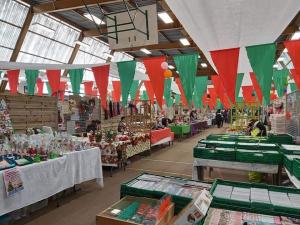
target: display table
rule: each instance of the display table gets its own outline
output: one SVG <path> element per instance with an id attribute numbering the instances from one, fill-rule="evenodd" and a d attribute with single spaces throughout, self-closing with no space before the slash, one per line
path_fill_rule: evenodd
<path id="1" fill-rule="evenodd" d="M 276 179 L 276 183 L 279 183 L 280 177 L 280 166 L 278 165 L 263 164 L 255 163 L 248 163 L 238 162 L 228 161 L 214 160 L 206 159 L 194 158 L 193 169 L 193 179 L 202 181 L 204 178 L 204 170 L 203 172 L 204 167 L 211 167 L 229 169 L 247 171 L 252 171 L 264 173 L 273 174 L 273 183 Z"/>
<path id="2" fill-rule="evenodd" d="M 175 136 L 179 136 L 181 138 L 185 135 L 190 134 L 191 132 L 191 128 L 189 124 L 184 124 L 178 125 L 173 124 L 169 125 L 169 126 L 172 132 L 174 132 Z"/>
<path id="3" fill-rule="evenodd" d="M 77 184 L 87 181 L 95 179 L 100 187 L 103 187 L 103 178 L 101 160 L 99 148 L 91 148 L 91 149 L 75 152 L 67 153 L 62 157 L 17 168 L 20 172 L 21 177 L 23 182 L 24 190 L 21 191 L 10 197 L 6 196 L 5 186 L 2 178 L 4 171 L 0 171 L 0 188 L 1 192 L 0 199 L 0 216 L 48 198 L 68 188 L 70 188 Z"/>
<path id="4" fill-rule="evenodd" d="M 173 140 L 173 136 L 170 128 L 166 128 L 162 129 L 156 130 L 151 130 L 151 146 L 160 145 L 160 144 L 169 143 Z"/>
<path id="5" fill-rule="evenodd" d="M 208 121 L 194 121 L 190 123 L 191 135 L 195 135 L 196 134 L 201 130 L 203 130 L 207 128 L 208 127 L 207 122 Z"/>
<path id="6" fill-rule="evenodd" d="M 126 147 L 126 159 L 127 159 L 133 156 L 149 150 L 150 151 L 151 146 L 150 141 L 150 137 L 149 133 L 140 133 L 135 136 L 131 137 L 131 141 Z"/>

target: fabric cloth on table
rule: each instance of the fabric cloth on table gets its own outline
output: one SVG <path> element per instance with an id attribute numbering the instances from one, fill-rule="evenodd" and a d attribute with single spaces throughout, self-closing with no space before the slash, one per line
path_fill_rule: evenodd
<path id="1" fill-rule="evenodd" d="M 103 178 L 101 160 L 100 152 L 99 148 L 92 148 L 92 149 L 69 153 L 59 158 L 16 168 L 20 171 L 20 175 L 23 182 L 24 190 L 21 191 L 9 197 L 6 196 L 5 186 L 2 177 L 4 171 L 0 171 L 0 190 L 2 190 L 2 194 L 0 196 L 0 216 L 48 198 L 68 188 L 72 187 L 76 184 L 95 179 L 97 179 L 98 184 L 103 188 Z"/>
<path id="2" fill-rule="evenodd" d="M 169 128 L 170 126 L 172 133 L 173 131 L 175 135 L 182 136 L 185 134 L 189 134 L 191 130 L 191 128 L 189 124 L 183 124 L 181 125 L 170 125 Z"/>
<path id="3" fill-rule="evenodd" d="M 165 129 L 153 130 L 151 132 L 151 144 L 154 144 L 163 139 L 171 136 L 171 129 L 169 128 L 163 128 Z"/>

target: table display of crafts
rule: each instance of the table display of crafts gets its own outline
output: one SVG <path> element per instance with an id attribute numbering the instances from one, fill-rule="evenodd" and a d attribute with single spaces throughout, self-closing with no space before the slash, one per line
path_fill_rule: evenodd
<path id="1" fill-rule="evenodd" d="M 45 133 L 33 134 L 34 133 L 33 129 L 28 129 L 26 134 L 11 134 L 10 136 L 6 136 L 0 140 L 0 170 L 8 169 L 15 166 L 24 166 L 32 163 L 36 163 L 50 159 L 54 159 L 70 152 L 84 150 L 90 147 L 89 143 L 80 141 L 76 139 L 64 132 L 56 133 L 53 135 Z"/>
<path id="2" fill-rule="evenodd" d="M 143 133 L 135 133 L 125 132 L 122 134 L 118 134 L 115 132 L 111 130 L 105 132 L 103 131 L 98 131 L 94 133 L 89 133 L 89 139 L 92 146 L 96 146 L 100 148 L 101 152 L 102 166 L 110 166 L 117 167 L 123 163 L 126 159 L 126 150 L 128 145 L 136 146 L 140 142 L 144 142 L 150 139 L 150 135 Z"/>

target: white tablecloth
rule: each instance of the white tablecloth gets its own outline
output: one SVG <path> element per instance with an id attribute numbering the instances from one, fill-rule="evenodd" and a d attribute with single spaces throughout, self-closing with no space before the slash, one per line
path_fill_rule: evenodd
<path id="1" fill-rule="evenodd" d="M 69 153 L 60 158 L 55 159 L 20 167 L 18 167 L 23 182 L 24 190 L 21 191 L 10 197 L 7 197 L 2 176 L 4 171 L 0 171 L 0 188 L 1 192 L 0 197 L 0 216 L 50 197 L 60 192 L 77 184 L 90 180 L 96 179 L 99 186 L 103 187 L 103 178 L 100 151 L 98 147 L 82 151 Z"/>
<path id="2" fill-rule="evenodd" d="M 214 160 L 204 159 L 194 158 L 193 169 L 193 179 L 198 180 L 198 174 L 197 167 L 199 166 L 208 167 L 212 167 L 230 169 L 248 171 L 263 172 L 261 173 L 277 174 L 278 172 L 278 165 L 273 165 L 254 163 L 248 163 L 238 162 L 226 161 Z"/>

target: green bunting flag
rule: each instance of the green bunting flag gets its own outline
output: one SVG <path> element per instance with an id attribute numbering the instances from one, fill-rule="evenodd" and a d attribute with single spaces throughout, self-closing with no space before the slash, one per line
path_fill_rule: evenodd
<path id="1" fill-rule="evenodd" d="M 196 109 L 199 109 L 203 107 L 202 101 L 199 101 L 198 96 L 197 97 L 196 93 L 194 93 L 193 98 L 193 102 Z"/>
<path id="2" fill-rule="evenodd" d="M 26 79 L 28 95 L 34 95 L 35 87 L 37 79 L 39 72 L 38 70 L 25 70 Z"/>
<path id="3" fill-rule="evenodd" d="M 197 54 L 183 55 L 174 56 L 173 58 L 177 69 L 179 71 L 179 75 L 183 88 L 186 99 L 190 107 L 192 103 L 192 98 L 195 84 L 195 80 L 197 71 L 198 61 L 198 52 Z"/>
<path id="4" fill-rule="evenodd" d="M 208 77 L 206 76 L 202 76 L 200 77 L 196 77 L 195 80 L 195 86 L 193 100 L 194 103 L 196 108 L 198 109 L 202 107 L 202 97 L 205 92 L 207 89 L 207 85 Z"/>
<path id="5" fill-rule="evenodd" d="M 46 82 L 47 92 L 48 90 L 48 96 L 51 96 L 52 94 L 51 88 L 49 82 Z"/>
<path id="6" fill-rule="evenodd" d="M 122 101 L 123 106 L 126 106 L 127 104 L 129 92 L 135 75 L 136 63 L 136 61 L 132 60 L 133 61 L 129 61 L 117 62 L 118 70 L 121 83 Z"/>
<path id="7" fill-rule="evenodd" d="M 223 106 L 219 98 L 217 100 L 217 109 L 223 109 Z"/>
<path id="8" fill-rule="evenodd" d="M 147 93 L 147 92 L 148 91 L 144 90 L 141 97 L 141 100 L 149 100 Z"/>
<path id="9" fill-rule="evenodd" d="M 250 46 L 246 47 L 247 54 L 252 68 L 255 74 L 261 90 L 262 92 L 264 105 L 268 105 L 270 102 L 270 94 L 273 72 L 273 67 L 275 60 L 276 47 L 274 43 L 269 44 L 259 45 L 254 46 Z"/>
<path id="10" fill-rule="evenodd" d="M 292 93 L 293 92 L 297 90 L 296 84 L 294 83 L 290 83 L 290 88 Z"/>
<path id="11" fill-rule="evenodd" d="M 244 73 L 238 73 L 237 79 L 236 81 L 236 85 L 235 96 L 236 102 L 242 102 L 243 100 L 243 98 L 238 96 L 240 95 L 239 94 L 243 79 L 244 75 Z"/>
<path id="12" fill-rule="evenodd" d="M 178 105 L 180 102 L 181 98 L 180 94 L 176 94 L 175 97 L 175 103 Z"/>
<path id="13" fill-rule="evenodd" d="M 130 96 L 132 101 L 135 100 L 137 93 L 138 88 L 139 86 L 139 82 L 138 80 L 134 80 L 132 83 L 130 90 Z"/>
<path id="14" fill-rule="evenodd" d="M 168 78 L 164 79 L 164 97 L 166 101 L 167 106 L 168 108 L 171 107 L 173 102 L 171 100 L 170 102 L 171 96 L 171 86 L 172 80 L 171 78 Z"/>
<path id="15" fill-rule="evenodd" d="M 288 81 L 287 80 L 289 75 L 289 71 L 288 69 L 284 69 L 282 70 L 274 70 L 273 73 L 273 78 L 275 86 L 275 87 L 277 91 L 278 96 L 280 97 L 284 96 L 284 92 L 287 86 Z"/>
<path id="16" fill-rule="evenodd" d="M 80 86 L 82 82 L 83 78 L 83 73 L 84 69 L 70 69 L 69 72 L 70 79 L 72 87 L 73 94 L 75 95 L 79 95 L 80 91 Z"/>

